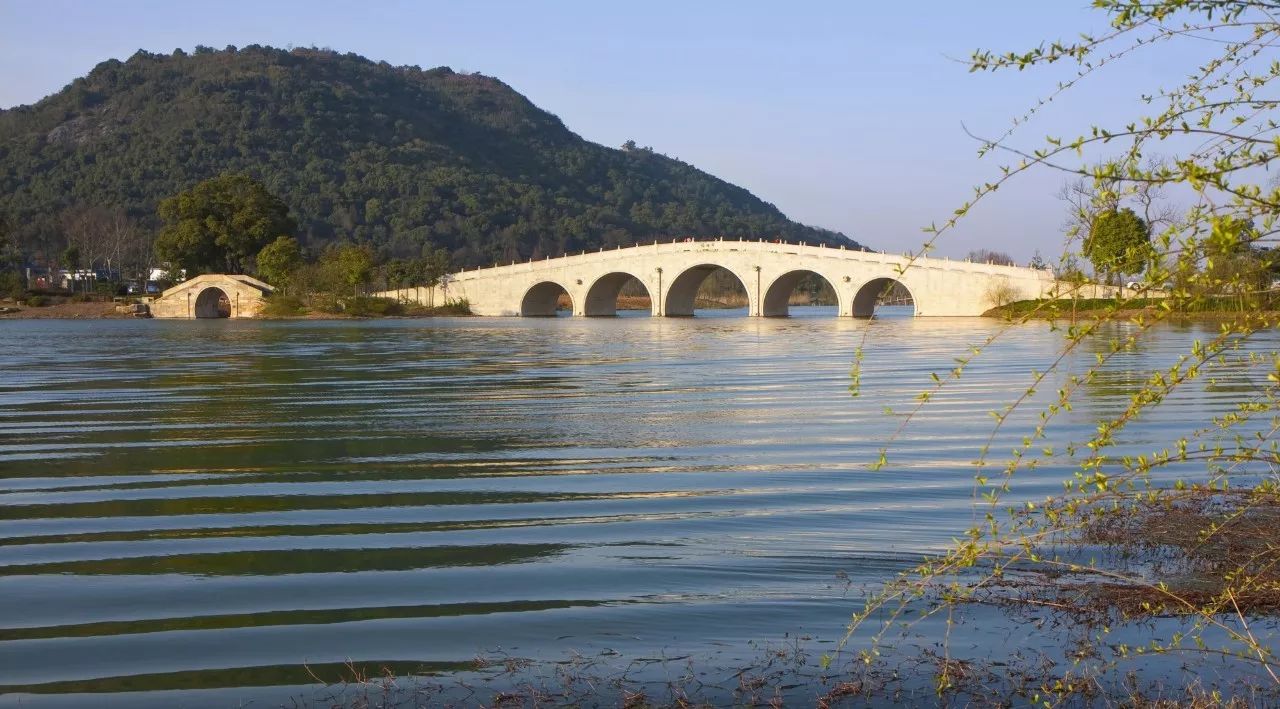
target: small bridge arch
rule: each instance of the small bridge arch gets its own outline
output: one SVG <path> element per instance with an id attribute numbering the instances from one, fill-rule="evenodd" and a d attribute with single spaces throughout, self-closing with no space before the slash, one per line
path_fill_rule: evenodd
<path id="1" fill-rule="evenodd" d="M 194 306 L 194 317 L 200 319 L 230 318 L 232 314 L 232 301 L 225 291 L 216 286 L 209 286 L 198 292 Z"/>
<path id="2" fill-rule="evenodd" d="M 218 318 L 254 318 L 259 316 L 265 303 L 264 298 L 275 290 L 272 286 L 255 278 L 240 274 L 205 274 L 178 284 L 166 290 L 154 299 L 149 305 L 151 316 L 158 318 L 176 318 L 195 319 Z"/>

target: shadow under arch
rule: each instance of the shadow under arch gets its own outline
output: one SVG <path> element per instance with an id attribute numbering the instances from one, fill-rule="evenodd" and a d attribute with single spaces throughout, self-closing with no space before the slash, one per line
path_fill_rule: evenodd
<path id="1" fill-rule="evenodd" d="M 834 281 L 815 271 L 802 269 L 785 273 L 778 277 L 768 286 L 763 297 L 761 307 L 761 314 L 765 317 L 787 317 L 789 313 L 789 301 L 797 286 L 808 277 L 812 276 L 821 280 L 834 293 L 837 300 L 837 305 L 841 305 L 839 292 L 834 288 Z M 837 313 L 843 312 L 844 308 L 838 308 Z"/>
<path id="2" fill-rule="evenodd" d="M 702 264 L 685 269 L 675 277 L 668 288 L 662 314 L 669 317 L 693 317 L 697 295 L 702 284 L 710 274 L 719 269 L 731 274 L 741 287 L 743 292 L 749 294 L 746 284 L 739 275 L 730 269 L 713 264 Z"/>
<path id="3" fill-rule="evenodd" d="M 196 318 L 207 319 L 228 318 L 232 315 L 231 302 L 225 291 L 217 287 L 209 287 L 200 291 L 195 301 L 194 314 Z"/>
<path id="4" fill-rule="evenodd" d="M 558 305 L 561 294 L 568 295 L 568 290 L 563 286 L 553 281 L 542 281 L 531 287 L 525 294 L 521 303 L 520 313 L 522 317 L 556 317 Z M 568 297 L 572 300 L 572 296 Z"/>
<path id="5" fill-rule="evenodd" d="M 652 299 L 652 295 L 641 280 L 629 273 L 623 272 L 612 272 L 598 278 L 590 287 L 585 297 L 584 314 L 588 317 L 605 317 L 616 316 L 618 298 L 624 286 L 633 280 L 644 289 L 646 297 Z"/>
<path id="6" fill-rule="evenodd" d="M 857 318 L 869 318 L 873 317 L 876 305 L 880 303 L 882 299 L 891 299 L 892 304 L 911 304 L 913 311 L 917 310 L 913 293 L 900 281 L 891 277 L 880 277 L 869 280 L 858 288 L 853 300 L 852 315 Z M 896 296 L 897 293 L 904 293 L 906 297 Z M 904 301 L 899 303 L 893 300 L 900 300 Z"/>

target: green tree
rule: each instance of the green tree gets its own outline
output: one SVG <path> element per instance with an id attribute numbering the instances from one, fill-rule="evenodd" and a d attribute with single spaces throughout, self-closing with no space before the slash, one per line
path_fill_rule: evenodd
<path id="1" fill-rule="evenodd" d="M 1254 246 L 1259 238 L 1255 223 L 1240 221 L 1227 216 L 1213 220 L 1212 230 L 1203 245 L 1205 255 L 1202 279 L 1208 290 L 1226 296 L 1232 296 L 1238 310 L 1260 305 L 1259 298 L 1270 286 L 1273 270 L 1276 266 L 1271 250 Z"/>
<path id="2" fill-rule="evenodd" d="M 1149 228 L 1145 221 L 1130 208 L 1122 208 L 1103 212 L 1094 217 L 1083 246 L 1083 252 L 1093 265 L 1097 272 L 1110 278 L 1142 272 L 1152 255 Z"/>
<path id="3" fill-rule="evenodd" d="M 444 275 L 451 271 L 451 262 L 448 252 L 443 249 L 428 249 L 421 258 L 416 261 L 413 268 L 415 280 L 415 284 L 427 287 L 433 287 L 439 284 Z"/>
<path id="4" fill-rule="evenodd" d="M 157 257 L 172 270 L 185 269 L 188 277 L 203 273 L 222 271 L 242 274 L 247 259 L 279 236 L 290 236 L 297 230 L 287 206 L 260 183 L 243 174 L 225 174 L 202 182 L 190 189 L 160 203 L 158 213 L 166 223 L 155 241 L 154 247 Z"/>
<path id="5" fill-rule="evenodd" d="M 17 240 L 17 235 L 10 227 L 4 215 L 0 213 L 0 294 L 15 299 L 21 298 L 25 291 L 26 285 L 25 278 L 21 272 L 24 261 L 24 257 Z"/>
<path id="6" fill-rule="evenodd" d="M 72 290 L 80 283 L 79 278 L 79 272 L 82 258 L 80 250 L 76 245 L 69 245 L 62 251 L 61 258 L 63 268 L 69 272 L 71 280 Z"/>
<path id="7" fill-rule="evenodd" d="M 370 281 L 374 267 L 374 258 L 372 250 L 368 245 L 341 244 L 329 247 L 322 255 L 319 265 L 324 276 L 323 280 L 325 284 L 346 294 L 358 295 Z"/>
<path id="8" fill-rule="evenodd" d="M 0 213 L 0 270 L 11 270 L 16 271 L 21 269 L 24 260 L 22 251 L 19 245 L 16 232 L 12 228 L 4 215 Z"/>
<path id="9" fill-rule="evenodd" d="M 392 259 L 382 265 L 380 270 L 388 288 L 393 289 L 399 289 L 411 284 L 413 272 L 413 264 L 403 259 Z"/>
<path id="10" fill-rule="evenodd" d="M 302 250 L 296 238 L 289 236 L 280 236 L 259 251 L 256 260 L 256 270 L 259 277 L 285 291 L 289 289 L 292 277 L 303 262 Z"/>

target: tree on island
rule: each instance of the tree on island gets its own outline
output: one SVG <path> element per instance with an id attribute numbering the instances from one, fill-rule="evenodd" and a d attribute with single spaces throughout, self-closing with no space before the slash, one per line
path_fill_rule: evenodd
<path id="1" fill-rule="evenodd" d="M 375 259 L 372 249 L 367 245 L 341 244 L 331 246 L 325 250 L 318 264 L 323 282 L 333 293 L 343 293 L 351 295 L 360 295 L 369 282 L 374 271 Z"/>
<path id="2" fill-rule="evenodd" d="M 256 273 L 262 279 L 283 291 L 287 291 L 294 274 L 304 261 L 301 247 L 296 238 L 289 236 L 280 236 L 260 250 L 255 260 Z"/>
<path id="3" fill-rule="evenodd" d="M 451 271 L 451 262 L 448 251 L 444 249 L 428 249 L 423 257 L 414 261 L 413 276 L 415 280 L 415 284 L 430 288 L 439 285 L 443 277 Z"/>
<path id="4" fill-rule="evenodd" d="M 211 272 L 243 273 L 248 259 L 278 237 L 296 233 L 296 223 L 289 213 L 288 207 L 258 182 L 244 174 L 225 174 L 202 182 L 190 189 L 160 203 L 158 213 L 166 223 L 155 241 L 155 254 L 171 271 L 185 270 L 188 277 Z"/>
<path id="5" fill-rule="evenodd" d="M 1214 227 L 1204 241 L 1205 264 L 1202 279 L 1214 293 L 1235 298 L 1240 309 L 1259 306 L 1255 297 L 1268 291 L 1280 268 L 1275 249 L 1258 246 L 1261 237 L 1254 221 L 1244 221 L 1227 217 L 1214 221 Z"/>
<path id="6" fill-rule="evenodd" d="M 397 289 L 401 288 L 424 287 L 430 288 L 438 285 L 442 277 L 450 271 L 451 263 L 447 250 L 428 247 L 421 258 L 413 259 L 393 259 L 383 264 L 380 270 L 387 287 Z"/>
<path id="7" fill-rule="evenodd" d="M 1142 272 L 1152 256 L 1149 225 L 1130 208 L 1122 208 L 1102 212 L 1095 217 L 1083 245 L 1083 252 L 1093 265 L 1097 273 L 1104 275 L 1111 281 L 1116 277 Z"/>

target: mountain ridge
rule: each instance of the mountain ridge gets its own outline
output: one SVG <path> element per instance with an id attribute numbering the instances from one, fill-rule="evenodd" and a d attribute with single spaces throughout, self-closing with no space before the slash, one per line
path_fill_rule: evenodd
<path id="1" fill-rule="evenodd" d="M 59 213 L 81 205 L 119 207 L 154 229 L 157 202 L 203 179 L 227 172 L 248 172 L 284 200 L 298 218 L 301 239 L 315 248 L 341 239 L 371 244 L 388 255 L 413 255 L 431 246 L 447 248 L 460 266 L 684 236 L 774 238 L 857 247 L 857 243 L 835 232 L 798 224 L 750 192 L 687 164 L 630 143 L 620 150 L 581 139 L 556 117 L 496 78 L 441 68 L 397 67 L 355 55 L 315 49 L 285 50 L 256 46 L 159 54 L 140 51 L 125 61 L 109 60 L 35 104 L 0 110 L 0 207 L 27 243 L 57 243 Z"/>

